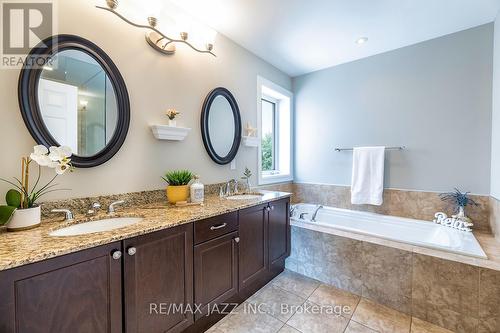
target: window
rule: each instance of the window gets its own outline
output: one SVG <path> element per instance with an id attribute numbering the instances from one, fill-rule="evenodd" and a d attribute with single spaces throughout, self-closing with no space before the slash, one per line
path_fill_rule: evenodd
<path id="1" fill-rule="evenodd" d="M 259 185 L 293 180 L 292 165 L 292 94 L 283 88 L 265 79 L 258 77 L 258 97 L 259 111 L 258 124 L 260 132 L 259 159 Z"/>
<path id="2" fill-rule="evenodd" d="M 261 140 L 262 148 L 261 152 L 262 164 L 261 162 L 262 171 L 267 172 L 272 172 L 278 170 L 278 164 L 276 156 L 276 150 L 278 139 L 276 125 L 276 117 L 277 101 L 269 98 L 261 98 L 262 108 L 262 135 Z"/>

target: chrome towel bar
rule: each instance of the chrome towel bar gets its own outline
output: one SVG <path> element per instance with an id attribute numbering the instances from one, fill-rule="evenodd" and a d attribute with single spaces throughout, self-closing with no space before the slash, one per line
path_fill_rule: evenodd
<path id="1" fill-rule="evenodd" d="M 404 146 L 400 146 L 398 147 L 387 147 L 384 149 L 389 150 L 403 150 L 407 148 Z M 344 151 L 352 151 L 355 149 L 353 148 L 335 148 L 335 151 L 339 152 Z"/>

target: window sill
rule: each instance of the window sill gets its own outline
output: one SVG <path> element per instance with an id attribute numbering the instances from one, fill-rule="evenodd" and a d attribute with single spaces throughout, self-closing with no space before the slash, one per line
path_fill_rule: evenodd
<path id="1" fill-rule="evenodd" d="M 267 185 L 292 181 L 293 181 L 293 176 L 288 174 L 284 175 L 279 174 L 275 174 L 273 175 L 260 175 L 259 180 L 259 185 Z"/>

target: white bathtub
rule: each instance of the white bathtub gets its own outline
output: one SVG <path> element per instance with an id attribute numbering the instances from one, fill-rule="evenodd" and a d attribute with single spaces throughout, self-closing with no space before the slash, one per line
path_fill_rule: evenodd
<path id="1" fill-rule="evenodd" d="M 316 217 L 316 223 L 310 220 L 316 205 L 306 204 L 297 204 L 291 220 L 291 224 L 297 226 L 324 232 L 333 229 L 371 236 L 404 243 L 480 258 L 488 258 L 473 234 L 474 233 L 461 231 L 426 221 L 384 215 L 329 207 L 321 208 Z M 299 217 L 301 213 L 307 213 L 301 220 Z"/>

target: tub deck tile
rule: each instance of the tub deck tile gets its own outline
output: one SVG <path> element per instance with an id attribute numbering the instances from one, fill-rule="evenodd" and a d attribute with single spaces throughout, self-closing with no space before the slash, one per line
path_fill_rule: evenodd
<path id="1" fill-rule="evenodd" d="M 478 324 L 479 310 L 479 268 L 451 261 L 416 254 L 413 258 L 413 304 L 412 315 L 459 333 L 466 333 L 475 332 Z"/>
<path id="2" fill-rule="evenodd" d="M 412 253 L 388 247 L 367 243 L 363 243 L 363 260 L 364 264 L 362 296 L 370 299 L 405 313 L 411 314 L 412 282 Z"/>

